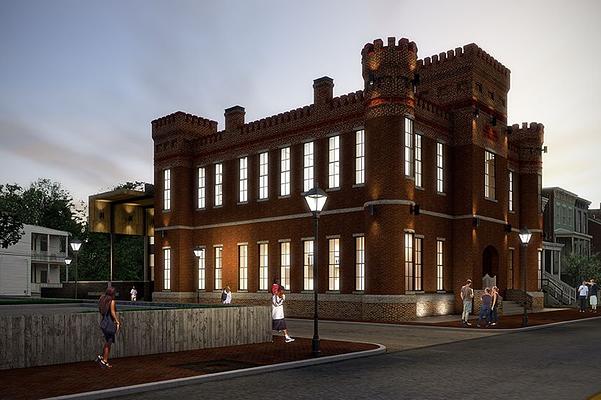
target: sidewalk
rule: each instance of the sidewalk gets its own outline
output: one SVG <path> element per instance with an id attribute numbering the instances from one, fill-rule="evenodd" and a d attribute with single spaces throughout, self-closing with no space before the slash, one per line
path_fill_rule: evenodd
<path id="1" fill-rule="evenodd" d="M 260 366 L 311 359 L 311 339 L 297 338 L 295 342 L 285 344 L 282 337 L 274 335 L 274 342 L 248 345 L 226 347 L 134 357 L 129 357 L 110 360 L 113 366 L 109 369 L 102 369 L 94 361 L 51 366 L 6 370 L 0 371 L 0 399 L 38 399 L 167 380 L 197 376 Z M 321 340 L 322 357 L 376 349 L 378 345 L 327 340 Z M 90 360 L 96 356 L 91 353 Z"/>

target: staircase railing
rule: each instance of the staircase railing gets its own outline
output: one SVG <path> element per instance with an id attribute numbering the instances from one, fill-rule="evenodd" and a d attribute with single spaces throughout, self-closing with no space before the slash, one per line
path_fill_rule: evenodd
<path id="1" fill-rule="evenodd" d="M 551 274 L 545 271 L 543 271 L 542 285 L 543 291 L 553 298 L 561 304 L 569 305 L 576 303 L 576 289 L 567 284 Z"/>

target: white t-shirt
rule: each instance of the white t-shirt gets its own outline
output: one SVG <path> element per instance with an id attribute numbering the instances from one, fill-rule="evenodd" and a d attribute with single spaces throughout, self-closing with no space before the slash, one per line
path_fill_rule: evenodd
<path id="1" fill-rule="evenodd" d="M 136 299 L 137 295 L 137 290 L 132 288 L 130 292 L 130 294 L 132 299 Z"/>
<path id="2" fill-rule="evenodd" d="M 232 299 L 232 295 L 231 291 L 226 293 L 226 298 L 224 302 L 224 304 L 231 304 Z"/>
<path id="3" fill-rule="evenodd" d="M 285 295 L 281 298 L 280 299 L 277 295 L 273 295 L 272 300 L 272 318 L 273 320 L 284 319 L 284 313 L 283 304 L 285 299 Z"/>
<path id="4" fill-rule="evenodd" d="M 578 287 L 579 296 L 584 297 L 586 297 L 588 294 L 588 286 L 586 285 L 580 285 L 579 289 Z"/>

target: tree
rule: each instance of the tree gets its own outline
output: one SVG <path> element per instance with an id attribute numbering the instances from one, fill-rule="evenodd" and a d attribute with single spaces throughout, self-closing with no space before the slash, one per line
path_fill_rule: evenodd
<path id="1" fill-rule="evenodd" d="M 21 215 L 18 211 L 20 200 L 20 192 L 22 192 L 22 188 L 20 186 L 7 184 L 8 185 L 0 185 L 0 247 L 7 248 L 17 243 L 23 235 L 23 223 Z"/>
<path id="2" fill-rule="evenodd" d="M 586 256 L 574 254 L 571 254 L 564 257 L 563 264 L 565 267 L 562 274 L 565 281 L 576 288 L 582 281 L 591 279 L 592 277 L 597 282 L 601 282 L 601 259 L 597 256 Z"/>

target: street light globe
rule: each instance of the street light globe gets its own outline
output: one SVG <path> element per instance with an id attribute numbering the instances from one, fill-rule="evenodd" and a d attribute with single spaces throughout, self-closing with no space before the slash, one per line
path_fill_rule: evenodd
<path id="1" fill-rule="evenodd" d="M 532 235 L 530 231 L 527 227 L 525 227 L 520 231 L 519 236 L 520 240 L 522 244 L 526 245 L 528 244 L 530 240 Z"/>
<path id="2" fill-rule="evenodd" d="M 315 213 L 319 213 L 323 208 L 326 202 L 327 198 L 327 194 L 323 190 L 318 187 L 314 187 L 308 191 L 303 194 L 303 196 L 305 199 L 311 212 Z"/>
<path id="3" fill-rule="evenodd" d="M 77 239 L 75 239 L 71 241 L 70 244 L 71 247 L 74 252 L 78 252 L 79 251 L 82 244 L 82 241 Z"/>
<path id="4" fill-rule="evenodd" d="M 198 258 L 202 255 L 203 247 L 197 246 L 193 249 L 193 251 L 195 256 Z"/>
<path id="5" fill-rule="evenodd" d="M 67 257 L 64 261 L 67 266 L 71 264 L 72 260 L 72 259 Z"/>

